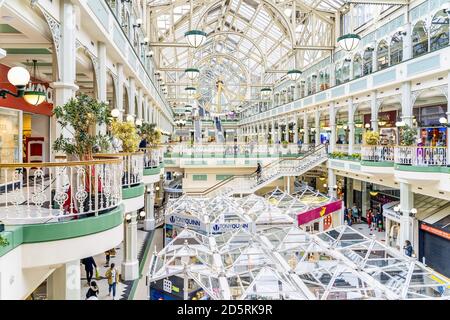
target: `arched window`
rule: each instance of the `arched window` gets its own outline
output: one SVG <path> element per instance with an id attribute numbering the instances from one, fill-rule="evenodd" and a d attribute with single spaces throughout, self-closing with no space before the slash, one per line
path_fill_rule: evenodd
<path id="1" fill-rule="evenodd" d="M 390 45 L 390 63 L 391 65 L 395 65 L 401 62 L 403 58 L 403 39 L 401 35 L 397 34 L 396 34 L 392 37 Z"/>
<path id="2" fill-rule="evenodd" d="M 340 85 L 342 82 L 342 71 L 341 64 L 339 63 L 337 63 L 335 69 L 336 85 Z"/>
<path id="3" fill-rule="evenodd" d="M 428 35 L 425 27 L 425 23 L 421 21 L 414 26 L 412 34 L 413 54 L 413 58 L 424 54 L 428 52 Z"/>
<path id="4" fill-rule="evenodd" d="M 362 59 L 360 54 L 356 54 L 353 59 L 353 75 L 352 75 L 354 79 L 358 78 L 362 76 Z"/>
<path id="5" fill-rule="evenodd" d="M 445 10 L 440 10 L 433 18 L 431 23 L 430 34 L 431 37 L 430 42 L 430 50 L 433 51 L 440 49 L 446 46 L 448 46 L 449 42 L 449 21 L 448 14 L 443 11 Z"/>
<path id="6" fill-rule="evenodd" d="M 378 46 L 377 53 L 377 69 L 380 70 L 387 68 L 389 66 L 388 51 L 388 45 L 386 41 L 382 40 L 379 44 Z"/>
<path id="7" fill-rule="evenodd" d="M 312 81 L 311 77 L 308 77 L 307 80 L 307 95 L 311 95 L 312 93 Z"/>
<path id="8" fill-rule="evenodd" d="M 350 80 L 350 67 L 351 61 L 349 58 L 345 58 L 343 62 L 342 69 L 342 82 L 344 83 Z"/>
<path id="9" fill-rule="evenodd" d="M 368 48 L 364 51 L 363 58 L 363 74 L 364 76 L 372 73 L 372 68 L 373 64 L 372 60 L 373 56 L 373 50 L 372 48 Z"/>

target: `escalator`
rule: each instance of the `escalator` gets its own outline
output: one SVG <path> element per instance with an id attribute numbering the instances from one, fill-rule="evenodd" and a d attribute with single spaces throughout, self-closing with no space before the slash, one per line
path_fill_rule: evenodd
<path id="1" fill-rule="evenodd" d="M 225 141 L 223 129 L 220 118 L 219 117 L 215 117 L 214 121 L 215 125 L 216 141 L 220 143 L 224 143 Z"/>

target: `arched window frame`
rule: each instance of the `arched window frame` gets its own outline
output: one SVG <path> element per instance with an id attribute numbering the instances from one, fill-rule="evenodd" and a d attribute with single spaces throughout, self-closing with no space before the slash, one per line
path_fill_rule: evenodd
<path id="1" fill-rule="evenodd" d="M 369 47 L 365 49 L 362 58 L 362 74 L 363 76 L 371 74 L 373 71 L 373 60 L 374 52 L 373 48 Z"/>
<path id="2" fill-rule="evenodd" d="M 390 57 L 389 61 L 391 66 L 395 65 L 403 61 L 403 36 L 399 33 L 395 33 L 391 38 L 391 40 L 389 46 L 390 50 L 389 51 L 389 57 Z"/>
<path id="3" fill-rule="evenodd" d="M 430 41 L 430 52 L 436 51 L 449 45 L 449 24 L 448 22 L 449 18 L 448 13 L 445 13 L 444 10 L 440 10 L 434 14 L 431 19 L 430 27 L 429 31 Z M 437 19 L 439 15 L 441 19 Z"/>
<path id="4" fill-rule="evenodd" d="M 414 58 L 422 55 L 427 53 L 429 50 L 429 34 L 426 25 L 427 24 L 423 21 L 421 20 L 416 23 L 412 29 L 411 42 L 412 40 L 412 52 L 413 50 L 412 57 Z M 419 34 L 420 30 L 424 33 L 424 37 L 420 37 Z"/>
<path id="5" fill-rule="evenodd" d="M 363 65 L 362 61 L 362 57 L 360 53 L 356 53 L 353 58 L 352 62 L 353 66 L 353 76 L 352 74 L 353 79 L 356 79 L 361 77 L 363 73 L 362 74 Z"/>
<path id="6" fill-rule="evenodd" d="M 377 64 L 377 70 L 382 70 L 388 67 L 389 67 L 389 45 L 387 41 L 383 39 L 378 43 L 377 50 L 376 58 Z"/>

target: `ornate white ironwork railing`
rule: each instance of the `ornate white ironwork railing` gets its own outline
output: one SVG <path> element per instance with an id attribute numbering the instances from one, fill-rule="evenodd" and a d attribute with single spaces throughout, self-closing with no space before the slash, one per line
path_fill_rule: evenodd
<path id="1" fill-rule="evenodd" d="M 432 147 L 410 146 L 399 146 L 395 148 L 395 163 L 401 165 L 424 166 L 445 166 L 448 164 L 447 153 L 447 147 Z"/>
<path id="2" fill-rule="evenodd" d="M 378 162 L 394 162 L 394 147 L 392 146 L 374 145 L 376 146 L 363 146 L 361 150 L 361 158 L 363 161 Z"/>
<path id="3" fill-rule="evenodd" d="M 103 158 L 99 160 L 67 162 L 67 161 L 44 163 L 26 163 L 0 164 L 1 177 L 0 188 L 0 219 L 3 223 L 12 225 L 17 224 L 29 224 L 58 222 L 90 216 L 95 216 L 118 206 L 122 199 L 121 179 L 122 175 L 122 161 L 118 158 Z"/>
<path id="4" fill-rule="evenodd" d="M 144 168 L 151 168 L 158 167 L 163 161 L 164 149 L 162 148 L 157 147 L 155 148 L 141 148 L 140 150 L 143 154 Z"/>

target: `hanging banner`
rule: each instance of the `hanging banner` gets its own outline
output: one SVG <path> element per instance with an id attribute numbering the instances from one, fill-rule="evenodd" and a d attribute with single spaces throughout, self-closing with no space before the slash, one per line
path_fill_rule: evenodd
<path id="1" fill-rule="evenodd" d="M 325 216 L 342 209 L 342 200 L 337 200 L 339 201 L 332 202 L 327 204 L 299 214 L 297 216 L 298 226 L 303 225 L 311 222 Z"/>

